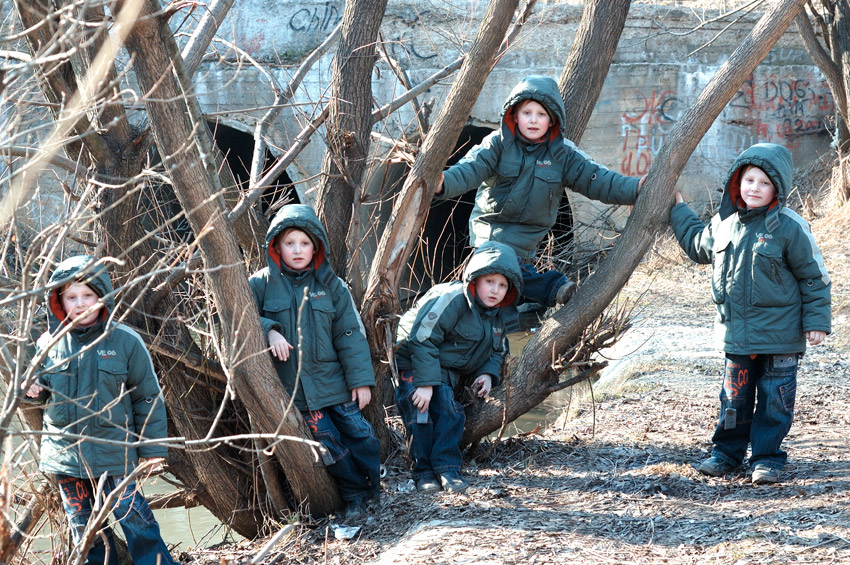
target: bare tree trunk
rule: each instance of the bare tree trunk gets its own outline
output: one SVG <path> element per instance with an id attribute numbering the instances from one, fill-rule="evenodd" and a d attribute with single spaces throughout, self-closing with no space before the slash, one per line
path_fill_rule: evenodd
<path id="1" fill-rule="evenodd" d="M 246 276 L 237 244 L 226 218 L 226 210 L 220 198 L 211 198 L 220 191 L 213 155 L 213 145 L 194 97 L 185 95 L 181 61 L 176 44 L 155 0 L 145 0 L 142 16 L 127 39 L 127 46 L 134 59 L 134 70 L 146 96 L 146 105 L 161 153 L 173 157 L 176 166 L 170 167 L 176 192 L 196 236 L 205 265 L 211 270 L 206 277 L 221 321 L 224 355 L 223 364 L 229 368 L 236 392 L 261 432 L 275 433 L 310 440 L 309 432 L 297 411 L 283 413 L 288 397 L 267 355 L 255 355 L 267 348 Z M 291 440 L 276 449 L 275 455 L 282 464 L 297 501 L 309 503 L 310 511 L 320 515 L 331 512 L 339 503 L 335 485 L 308 445 Z M 177 100 L 182 98 L 183 104 L 158 104 L 157 100 Z M 185 147 L 185 140 L 191 140 L 190 147 Z"/>
<path id="2" fill-rule="evenodd" d="M 631 0 L 587 0 L 573 46 L 560 76 L 558 86 L 566 107 L 565 137 L 578 145 L 591 115 L 602 88 L 617 47 L 629 10 Z"/>
<path id="3" fill-rule="evenodd" d="M 835 25 L 837 32 L 837 39 L 841 65 L 844 100 L 838 102 L 839 107 L 843 106 L 844 110 L 839 128 L 843 124 L 843 128 L 839 130 L 838 145 L 842 152 L 846 153 L 850 152 L 850 0 L 839 0 L 835 3 L 836 9 Z"/>
<path id="4" fill-rule="evenodd" d="M 132 179 L 138 178 L 150 141 L 145 134 L 134 132 L 128 123 L 121 104 L 105 104 L 101 113 L 91 115 L 91 122 L 85 113 L 69 132 L 83 141 L 66 144 L 65 149 L 71 159 L 80 160 L 82 168 L 92 170 L 89 182 L 103 183 L 107 188 L 97 191 L 99 200 L 90 204 L 98 212 L 99 229 L 94 230 L 96 241 L 102 244 L 101 253 L 125 259 L 125 267 L 116 266 L 113 272 L 117 289 L 158 256 L 142 226 L 136 198 L 127 198 Z M 213 513 L 243 535 L 250 536 L 257 532 L 261 516 L 255 510 L 251 490 L 221 455 L 205 452 L 190 454 L 204 479 L 200 496 Z M 190 394 L 191 382 L 178 368 L 167 372 L 160 371 L 173 425 L 186 437 L 202 437 L 207 431 L 196 429 L 197 414 L 209 414 L 210 408 L 209 398 L 196 393 Z M 103 35 L 86 52 L 75 55 L 79 60 L 73 65 L 61 63 L 49 73 L 41 74 L 42 91 L 49 100 L 69 100 L 87 78 L 75 73 L 86 73 L 90 67 L 89 61 L 96 55 L 97 47 L 103 44 L 106 28 L 102 25 Z M 28 41 L 35 55 L 49 48 L 60 23 L 52 6 L 43 2 L 18 3 L 18 12 L 24 26 L 30 30 Z M 185 331 L 173 318 L 175 298 L 170 296 L 156 306 L 155 317 L 147 318 L 139 313 L 130 315 L 130 322 L 155 334 L 162 328 L 159 320 L 166 319 L 167 333 L 175 338 L 174 346 L 189 350 L 192 344 Z M 93 30 L 106 21 L 104 11 L 91 9 L 86 12 L 88 28 Z M 174 472 L 179 478 L 196 488 L 195 474 L 187 478 L 184 473 Z M 223 490 L 217 498 L 209 495 L 217 489 Z M 110 70 L 106 76 L 114 78 L 114 70 Z M 156 367 L 171 367 L 170 362 Z M 180 410 L 170 410 L 174 406 L 179 406 Z"/>
<path id="5" fill-rule="evenodd" d="M 366 415 L 374 425 L 385 450 L 390 439 L 383 421 L 383 406 L 394 404 L 392 387 L 386 362 L 388 350 L 392 347 L 396 315 L 400 310 L 396 290 L 403 270 L 426 218 L 440 172 L 448 158 L 493 65 L 500 45 L 517 7 L 518 0 L 493 0 L 489 5 L 473 45 L 421 150 L 394 206 L 390 221 L 384 231 L 370 273 L 362 311 L 376 373 L 377 383 L 372 401 L 367 408 Z"/>
<path id="6" fill-rule="evenodd" d="M 388 0 L 350 0 L 345 3 L 340 39 L 332 65 L 330 113 L 326 123 L 327 147 L 322 166 L 322 178 L 317 197 L 317 214 L 327 229 L 331 250 L 331 266 L 339 276 L 345 277 L 348 271 L 348 232 L 352 217 L 359 203 L 358 193 L 365 168 L 370 145 L 372 100 L 371 76 L 377 57 L 375 44 Z M 353 239 L 358 242 L 361 235 L 355 233 Z"/>
<path id="7" fill-rule="evenodd" d="M 558 380 L 559 372 L 553 367 L 552 358 L 565 352 L 587 326 L 603 312 L 626 282 L 657 234 L 667 226 L 676 181 L 692 152 L 723 108 L 791 23 L 806 0 L 784 0 L 771 5 L 739 48 L 732 54 L 670 133 L 660 151 L 619 241 L 597 270 L 570 301 L 545 322 L 525 348 L 511 379 L 511 402 L 505 406 L 504 388 L 498 388 L 490 401 L 474 405 L 467 412 L 467 422 L 463 443 L 471 443 L 498 429 L 506 411 L 506 422 L 512 421 L 544 400 Z"/>
<path id="8" fill-rule="evenodd" d="M 812 60 L 823 73 L 836 105 L 836 137 L 837 145 L 843 153 L 850 149 L 850 109 L 850 38 L 845 37 L 850 34 L 850 2 L 833 4 L 834 14 L 829 14 L 829 23 L 816 11 L 814 16 L 827 42 L 826 48 L 820 44 L 806 10 L 801 10 L 795 20 L 799 34 L 803 40 L 804 45 Z"/>

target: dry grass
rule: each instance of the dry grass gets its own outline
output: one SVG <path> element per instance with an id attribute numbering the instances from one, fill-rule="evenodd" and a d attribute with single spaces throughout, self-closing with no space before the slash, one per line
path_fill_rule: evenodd
<path id="1" fill-rule="evenodd" d="M 722 359 L 709 345 L 713 311 L 708 298 L 708 269 L 688 262 L 668 235 L 662 235 L 624 291 L 640 300 L 644 308 L 611 366 L 623 376 L 615 389 L 598 382 L 595 407 L 580 398 L 572 417 L 538 434 L 505 440 L 477 467 L 468 459 L 465 474 L 472 488 L 460 495 L 401 492 L 408 479 L 402 460 L 391 461 L 380 511 L 371 514 L 354 541 L 334 540 L 332 520 L 314 523 L 272 551 L 266 563 L 405 564 L 411 563 L 540 564 L 587 563 L 705 564 L 850 563 L 850 452 L 846 436 L 850 418 L 850 363 L 846 360 L 850 273 L 849 208 L 822 210 L 815 206 L 811 225 L 833 279 L 834 331 L 826 345 L 810 349 L 801 367 L 795 423 L 784 446 L 791 456 L 779 486 L 751 486 L 746 468 L 719 479 L 697 474 L 692 464 L 707 455 L 717 408 L 717 397 Z M 249 561 L 259 548 L 257 543 L 184 556 L 204 565 Z M 824 203 L 824 194 L 814 191 L 815 202 Z"/>

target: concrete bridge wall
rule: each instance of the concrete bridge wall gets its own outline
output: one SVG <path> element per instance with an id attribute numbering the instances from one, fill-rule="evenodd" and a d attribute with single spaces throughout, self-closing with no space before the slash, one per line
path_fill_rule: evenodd
<path id="1" fill-rule="evenodd" d="M 753 26 L 760 14 L 741 14 L 715 22 L 708 21 L 718 14 L 658 4 L 657 2 L 633 4 L 612 68 L 579 147 L 604 164 L 627 175 L 646 174 L 671 128 Z M 738 91 L 694 153 L 678 185 L 690 200 L 709 206 L 734 156 L 757 141 L 773 141 L 792 149 L 797 167 L 804 167 L 829 150 L 830 139 L 826 125 L 834 114 L 834 104 L 821 74 L 811 62 L 793 26 L 744 85 Z M 273 66 L 278 80 L 285 84 L 301 57 L 321 42 L 342 17 L 343 1 L 293 2 L 243 0 L 236 4 L 220 35 L 235 43 L 257 60 Z M 403 66 L 415 84 L 454 60 L 471 42 L 487 4 L 484 0 L 391 0 L 382 27 L 388 53 Z M 514 47 L 499 61 L 470 116 L 469 125 L 495 128 L 504 97 L 517 80 L 530 72 L 548 74 L 557 78 L 569 52 L 582 10 L 580 3 L 541 1 Z M 245 108 L 270 102 L 264 79 L 225 51 L 225 57 L 235 61 L 227 72 L 214 62 L 201 71 L 202 102 L 206 110 L 216 113 L 225 124 L 250 132 L 258 113 L 244 113 Z M 314 68 L 298 93 L 298 102 L 310 103 L 324 96 L 331 53 Z M 294 182 L 316 177 L 324 146 L 318 138 L 287 173 Z M 377 105 L 384 104 L 403 90 L 385 63 L 380 63 L 372 81 Z M 300 107 L 286 110 L 272 132 L 279 145 L 285 147 L 304 122 Z M 374 130 L 378 132 L 416 131 L 410 105 Z M 449 89 L 451 79 L 430 89 L 419 101 L 430 106 L 434 116 Z M 573 201 L 578 216 L 594 215 L 577 197 Z M 308 201 L 310 182 L 299 185 L 299 193 Z M 735 17 L 741 19 L 719 35 Z"/>

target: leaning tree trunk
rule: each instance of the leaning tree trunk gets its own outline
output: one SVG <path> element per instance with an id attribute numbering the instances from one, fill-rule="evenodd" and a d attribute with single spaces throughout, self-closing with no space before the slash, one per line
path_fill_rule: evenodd
<path id="1" fill-rule="evenodd" d="M 384 406 L 393 404 L 393 389 L 386 360 L 393 345 L 394 326 L 400 307 L 396 293 L 401 275 L 425 221 L 439 175 L 455 144 L 458 136 L 495 62 L 498 49 L 517 7 L 518 0 L 493 0 L 489 5 L 475 40 L 464 62 L 432 129 L 428 135 L 395 203 L 390 220 L 383 233 L 371 269 L 361 312 L 369 341 L 377 382 L 371 407 L 382 411 Z M 384 447 L 389 440 L 387 431 L 383 423 L 383 415 L 379 414 L 381 423 L 376 427 Z"/>
<path id="2" fill-rule="evenodd" d="M 317 214 L 327 229 L 331 250 L 331 265 L 339 276 L 346 277 L 349 257 L 348 238 L 350 222 L 359 216 L 359 198 L 357 194 L 362 180 L 370 145 L 372 102 L 371 76 L 377 58 L 376 41 L 388 0 L 349 0 L 345 4 L 338 47 L 332 65 L 330 111 L 326 124 L 327 150 L 323 158 L 322 177 L 317 196 Z M 358 242 L 361 234 L 353 233 Z"/>
<path id="3" fill-rule="evenodd" d="M 578 145 L 601 91 L 620 39 L 629 10 L 631 0 L 586 0 L 581 21 L 571 50 L 561 74 L 558 84 L 561 95 L 565 102 L 565 137 Z"/>
<path id="4" fill-rule="evenodd" d="M 309 432 L 297 411 L 284 412 L 288 397 L 272 366 L 269 356 L 256 354 L 267 348 L 236 240 L 226 220 L 226 210 L 220 198 L 213 198 L 220 190 L 213 157 L 213 143 L 206 128 L 197 127 L 203 119 L 195 99 L 186 95 L 188 86 L 182 75 L 182 65 L 175 41 L 156 0 L 145 0 L 142 15 L 127 39 L 127 46 L 134 59 L 134 70 L 145 94 L 146 106 L 161 154 L 182 160 L 170 169 L 176 192 L 198 242 L 204 263 L 210 271 L 206 277 L 220 319 L 225 357 L 222 362 L 229 370 L 237 395 L 258 427 L 255 431 L 290 436 L 296 440 L 310 440 Z M 331 512 L 339 503 L 335 485 L 309 446 L 299 441 L 287 441 L 275 450 L 275 455 L 282 466 L 297 502 L 307 503 L 311 512 L 321 515 Z M 180 104 L 156 102 L 182 100 Z"/>
<path id="5" fill-rule="evenodd" d="M 503 412 L 508 423 L 544 400 L 558 381 L 559 373 L 553 366 L 552 359 L 566 351 L 588 325 L 602 313 L 625 284 L 658 233 L 667 226 L 676 181 L 692 152 L 727 103 L 789 26 L 806 0 L 784 0 L 771 6 L 744 41 L 715 75 L 698 98 L 668 135 L 656 159 L 623 233 L 611 252 L 596 271 L 569 302 L 546 321 L 525 348 L 510 382 L 510 403 L 505 403 L 504 388 L 497 389 L 493 398 L 473 406 L 468 412 L 463 444 L 472 443 L 498 429 L 503 424 Z"/>
<path id="6" fill-rule="evenodd" d="M 67 135 L 80 140 L 64 144 L 65 152 L 85 170 L 90 171 L 90 182 L 101 182 L 110 188 L 100 191 L 98 200 L 90 203 L 91 209 L 100 210 L 95 242 L 102 245 L 101 253 L 124 259 L 124 266 L 116 265 L 113 271 L 116 289 L 121 287 L 158 255 L 141 224 L 136 197 L 128 197 L 131 179 L 139 178 L 145 153 L 151 144 L 147 136 L 131 129 L 121 104 L 103 104 L 99 112 L 87 113 L 81 110 L 73 126 L 67 128 Z M 177 471 L 176 476 L 195 491 L 196 495 L 214 514 L 245 536 L 253 535 L 262 517 L 255 510 L 254 498 L 243 473 L 235 473 L 229 459 L 239 458 L 237 453 L 194 452 L 188 455 L 200 473 L 189 476 Z M 110 61 L 104 62 L 101 72 L 107 81 L 92 78 L 96 67 L 92 64 L 104 42 L 106 17 L 102 10 L 90 8 L 85 13 L 87 25 L 81 29 L 103 29 L 102 37 L 95 37 L 97 43 L 78 41 L 89 48 L 74 54 L 73 66 L 70 62 L 56 64 L 48 59 L 51 71 L 42 73 L 36 68 L 44 95 L 49 100 L 70 101 L 85 82 L 109 84 L 115 73 Z M 192 438 L 205 435 L 206 431 L 196 429 L 197 415 L 210 413 L 206 397 L 190 390 L 194 380 L 169 363 L 157 365 L 168 405 L 171 421 L 179 435 Z M 29 31 L 27 38 L 34 56 L 53 47 L 58 26 L 68 23 L 57 16 L 53 6 L 45 2 L 20 3 L 16 5 L 21 21 Z M 156 304 L 146 301 L 143 306 L 154 316 L 149 318 L 140 313 L 131 313 L 126 321 L 154 335 L 161 331 L 176 341 L 171 346 L 188 350 L 193 347 L 191 340 L 172 315 L 177 310 L 174 296 L 170 294 Z M 67 103 L 53 105 L 59 125 L 59 107 L 69 113 Z M 117 15 L 118 21 L 125 19 L 123 11 Z M 125 25 L 120 32 L 125 34 L 130 25 Z M 216 489 L 222 489 L 216 498 L 212 496 Z M 245 511 L 234 513 L 237 508 Z"/>

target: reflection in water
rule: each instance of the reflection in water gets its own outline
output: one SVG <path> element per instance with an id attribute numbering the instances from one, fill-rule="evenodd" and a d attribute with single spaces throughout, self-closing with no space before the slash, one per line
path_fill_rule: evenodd
<path id="1" fill-rule="evenodd" d="M 538 428 L 543 429 L 555 422 L 562 413 L 563 409 L 568 406 L 572 394 L 571 389 L 567 388 L 551 395 L 538 406 L 521 416 L 507 427 L 504 437 L 533 431 Z M 511 355 L 518 359 L 523 349 L 533 336 L 533 332 L 517 332 L 508 335 L 510 351 Z M 495 432 L 492 437 L 496 436 Z"/>
<path id="2" fill-rule="evenodd" d="M 159 509 L 152 511 L 160 526 L 162 538 L 175 555 L 180 551 L 185 551 L 191 548 L 204 548 L 212 546 L 226 540 L 238 540 L 242 537 L 228 529 L 204 507 L 199 506 L 190 509 L 180 508 Z M 27 562 L 32 564 L 51 563 L 51 556 L 54 531 L 48 524 L 40 532 L 27 553 Z M 149 499 L 156 495 L 166 494 L 174 492 L 174 487 L 165 481 L 155 477 L 144 482 L 142 489 L 145 496 Z M 118 536 L 124 537 L 119 525 L 112 523 L 113 529 Z M 64 514 L 60 517 L 64 520 Z"/>
<path id="3" fill-rule="evenodd" d="M 217 544 L 225 540 L 238 540 L 242 537 L 229 530 L 211 513 L 203 505 L 187 509 L 182 507 L 154 510 L 154 514 L 160 526 L 163 539 L 169 547 L 177 545 L 177 550 L 185 551 L 189 548 L 206 548 Z M 154 478 L 144 484 L 143 489 L 145 496 L 149 499 L 155 495 L 167 494 L 174 492 L 174 487 L 165 481 Z"/>

